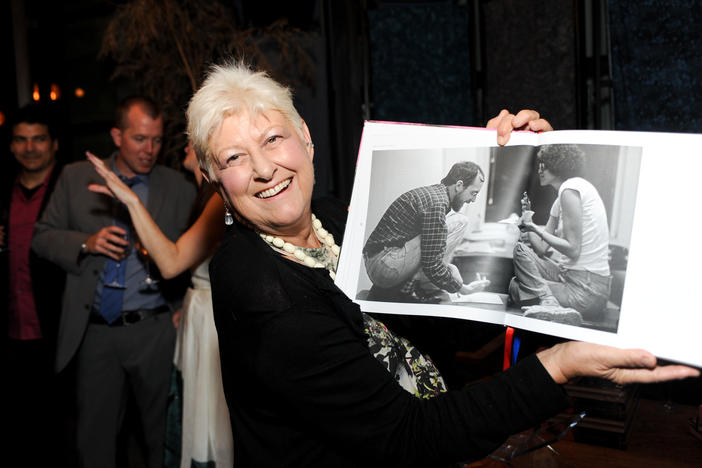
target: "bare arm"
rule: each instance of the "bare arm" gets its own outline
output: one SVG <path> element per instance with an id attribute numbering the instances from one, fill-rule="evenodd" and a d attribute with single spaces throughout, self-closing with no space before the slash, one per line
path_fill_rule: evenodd
<path id="1" fill-rule="evenodd" d="M 572 259 L 577 259 L 580 255 L 582 240 L 582 211 L 579 192 L 568 189 L 563 191 L 560 198 L 561 211 L 561 215 L 563 219 L 563 237 L 559 237 L 554 234 L 555 230 L 551 220 L 556 218 L 550 217 L 548 227 L 551 223 L 551 230 L 543 228 L 525 220 L 523 224 L 524 228 L 533 233 L 555 249 Z"/>
<path id="2" fill-rule="evenodd" d="M 136 194 L 128 187 L 98 158 L 88 152 L 88 158 L 95 167 L 98 173 L 105 179 L 106 185 L 91 184 L 88 188 L 92 191 L 116 197 L 127 206 L 135 229 L 139 238 L 165 278 L 172 278 L 203 261 L 211 252 L 221 239 L 224 231 L 224 212 L 223 203 L 220 196 L 216 194 L 210 198 L 201 215 L 189 229 L 174 243 L 167 238 L 154 221 L 146 208 Z"/>
<path id="3" fill-rule="evenodd" d="M 522 222 L 519 226 L 526 231 L 522 234 L 526 236 L 529 243 L 534 251 L 540 256 L 545 255 L 550 247 L 550 245 L 541 238 L 534 230 L 539 226 L 529 227 L 528 224 L 532 223 L 531 218 L 534 212 L 526 211 L 523 215 Z M 554 234 L 557 224 L 557 218 L 550 216 L 545 227 L 542 228 L 545 233 Z"/>
<path id="4" fill-rule="evenodd" d="M 582 342 L 566 342 L 540 352 L 536 355 L 556 383 L 563 384 L 578 376 L 591 376 L 604 378 L 619 384 L 634 383 L 650 383 L 699 376 L 699 370 L 687 366 L 679 365 L 658 366 L 656 358 L 649 352 L 639 349 L 622 349 Z"/>
<path id="5" fill-rule="evenodd" d="M 161 240 L 157 252 L 149 247 L 145 240 L 144 244 L 149 252 L 153 251 L 152 255 L 162 274 L 166 278 L 174 277 L 187 269 L 199 264 L 209 256 L 222 239 L 224 232 L 224 218 L 225 212 L 223 202 L 219 194 L 214 194 L 209 200 L 201 214 L 195 222 L 174 244 L 166 239 L 162 234 L 164 240 L 172 244 L 166 247 Z M 165 270 L 160 264 L 164 262 Z"/>

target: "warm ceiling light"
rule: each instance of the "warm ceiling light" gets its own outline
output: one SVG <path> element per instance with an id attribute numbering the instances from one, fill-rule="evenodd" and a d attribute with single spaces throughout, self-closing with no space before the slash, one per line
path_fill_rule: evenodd
<path id="1" fill-rule="evenodd" d="M 81 88 L 79 87 L 75 89 L 74 92 L 75 97 L 80 98 L 84 97 L 85 95 L 85 91 Z"/>
<path id="2" fill-rule="evenodd" d="M 34 101 L 39 101 L 40 99 L 39 87 L 38 84 L 35 83 L 33 87 L 33 90 L 32 97 Z"/>
<path id="3" fill-rule="evenodd" d="M 54 101 L 58 100 L 60 97 L 60 89 L 58 85 L 52 83 L 50 89 L 50 98 L 53 102 Z"/>

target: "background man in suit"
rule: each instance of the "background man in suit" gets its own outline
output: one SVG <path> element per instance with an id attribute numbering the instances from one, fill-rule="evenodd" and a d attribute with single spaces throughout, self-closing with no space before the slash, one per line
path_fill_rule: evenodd
<path id="1" fill-rule="evenodd" d="M 116 438 L 123 418 L 128 392 L 132 391 L 138 408 L 148 451 L 148 467 L 162 466 L 167 400 L 175 334 L 170 314 L 182 293 L 182 288 L 173 288 L 172 282 L 160 281 L 157 288 L 147 288 L 145 264 L 138 256 L 125 207 L 108 196 L 89 192 L 88 185 L 102 181 L 88 161 L 67 165 L 46 210 L 37 226 L 32 248 L 40 255 L 60 265 L 67 273 L 66 285 L 58 341 L 56 367 L 59 371 L 76 358 L 78 419 L 77 423 L 78 453 L 83 467 L 114 467 L 116 458 Z M 133 188 L 163 232 L 174 242 L 184 230 L 195 194 L 194 186 L 176 171 L 156 164 L 163 134 L 163 118 L 155 103 L 145 97 L 129 97 L 119 105 L 111 135 L 117 151 L 106 163 Z"/>
<path id="2" fill-rule="evenodd" d="M 56 124 L 47 109 L 36 104 L 30 104 L 17 111 L 10 123 L 11 133 L 10 151 L 17 163 L 17 172 L 11 183 L 2 188 L 0 203 L 3 219 L 0 228 L 0 245 L 3 249 L 0 257 L 4 273 L 2 284 L 2 332 L 5 355 L 4 376 L 8 392 L 7 409 L 4 413 L 8 419 L 10 464 L 24 464 L 28 453 L 38 462 L 49 461 L 41 457 L 46 453 L 53 453 L 52 463 L 58 462 L 56 431 L 60 413 L 54 399 L 58 391 L 58 381 L 54 378 L 53 367 L 58 320 L 55 305 L 60 302 L 64 284 L 65 274 L 59 267 L 35 255 L 30 249 L 35 223 L 45 208 L 60 171 L 56 156 L 59 145 Z M 35 451 L 38 443 L 48 450 Z"/>

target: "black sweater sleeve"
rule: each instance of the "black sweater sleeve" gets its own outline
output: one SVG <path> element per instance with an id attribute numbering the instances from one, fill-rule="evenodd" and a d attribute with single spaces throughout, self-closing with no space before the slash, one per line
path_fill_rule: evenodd
<path id="1" fill-rule="evenodd" d="M 256 235 L 241 230 L 225 239 L 210 265 L 216 322 L 219 336 L 223 378 L 228 402 L 235 409 L 231 419 L 244 420 L 234 438 L 243 453 L 247 445 L 279 448 L 286 453 L 281 464 L 312 466 L 345 466 L 433 466 L 485 456 L 512 434 L 537 424 L 568 405 L 565 393 L 550 377 L 536 357 L 527 358 L 510 370 L 464 390 L 449 392 L 428 400 L 419 399 L 405 391 L 369 352 L 365 336 L 360 330 L 361 314 L 357 306 L 335 287 L 324 270 L 308 268 L 275 255 Z"/>
<path id="2" fill-rule="evenodd" d="M 438 461 L 451 462 L 485 456 L 510 435 L 537 424 L 564 407 L 567 403 L 563 389 L 554 383 L 536 357 L 529 357 L 515 367 L 484 382 L 460 391 L 449 392 L 427 400 L 417 398 L 402 389 L 368 351 L 365 342 L 349 331 L 348 326 L 334 315 L 312 310 L 291 310 L 279 315 L 265 336 L 269 346 L 264 366 L 269 368 L 267 385 L 277 389 L 299 418 L 331 445 L 340 449 L 361 464 L 371 462 L 387 462 L 395 466 L 427 466 Z"/>

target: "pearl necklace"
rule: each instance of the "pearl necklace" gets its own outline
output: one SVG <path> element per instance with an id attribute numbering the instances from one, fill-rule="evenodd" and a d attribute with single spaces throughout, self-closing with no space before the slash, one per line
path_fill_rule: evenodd
<path id="1" fill-rule="evenodd" d="M 325 265 L 309 255 L 301 248 L 283 240 L 279 237 L 263 233 L 259 233 L 262 239 L 269 244 L 272 249 L 284 255 L 293 257 L 306 266 L 313 268 L 328 268 Z M 340 247 L 335 243 L 333 235 L 323 228 L 321 221 L 312 213 L 312 224 L 315 235 L 322 244 L 322 248 L 329 249 L 333 257 L 333 265 L 329 270 L 329 274 L 332 279 L 335 279 L 335 272 L 336 266 L 340 252 Z"/>

